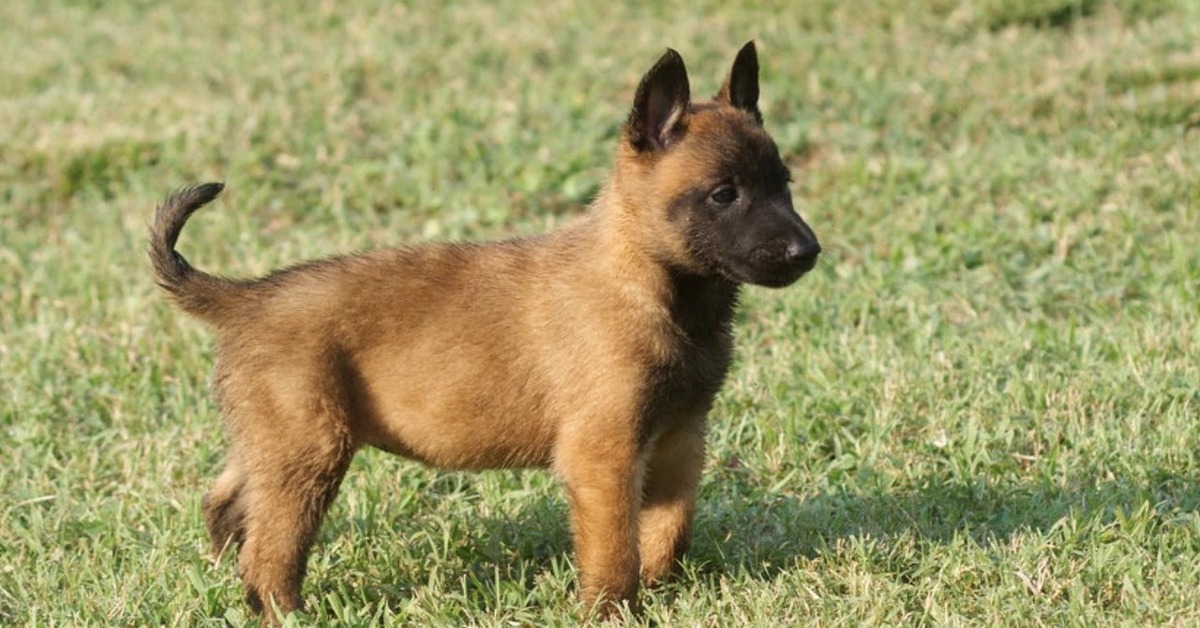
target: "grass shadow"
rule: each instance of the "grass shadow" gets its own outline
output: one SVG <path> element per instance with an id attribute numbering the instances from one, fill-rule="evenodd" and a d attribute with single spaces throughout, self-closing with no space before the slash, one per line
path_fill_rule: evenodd
<path id="1" fill-rule="evenodd" d="M 715 587 L 727 577 L 748 577 L 765 583 L 797 568 L 797 559 L 819 559 L 846 544 L 866 539 L 881 546 L 886 556 L 891 545 L 913 545 L 918 554 L 965 539 L 984 547 L 1003 545 L 1020 533 L 1051 535 L 1056 528 L 1068 528 L 1085 537 L 1147 508 L 1154 514 L 1200 512 L 1200 485 L 1195 480 L 1166 472 L 1148 471 L 1135 477 L 1074 478 L 1057 481 L 1001 482 L 981 476 L 967 483 L 947 476 L 929 476 L 913 482 L 911 488 L 882 489 L 874 493 L 829 492 L 807 497 L 770 493 L 747 483 L 744 478 L 710 477 L 700 498 L 692 550 L 686 558 L 685 575 L 655 594 L 661 603 L 696 587 Z M 506 621 L 530 621 L 567 612 L 574 605 L 575 574 L 567 507 L 560 493 L 550 491 L 534 496 L 501 500 L 502 507 L 478 505 L 447 516 L 441 513 L 376 522 L 374 530 L 355 530 L 354 523 L 329 521 L 325 538 L 362 534 L 418 539 L 453 535 L 453 545 L 429 553 L 425 562 L 403 561 L 408 566 L 362 563 L 370 573 L 346 573 L 355 567 L 345 564 L 325 580 L 354 579 L 354 598 L 374 608 L 382 606 L 397 617 L 408 617 L 413 599 L 435 594 L 442 601 L 434 606 L 446 616 L 413 618 L 452 621 L 465 618 L 466 609 Z M 907 558 L 883 558 L 901 573 Z"/>
<path id="2" fill-rule="evenodd" d="M 565 502 L 557 491 L 520 491 L 527 494 L 480 500 L 478 494 L 492 492 L 477 475 L 464 473 L 439 474 L 416 505 L 380 508 L 391 511 L 369 519 L 333 516 L 326 520 L 316 552 L 326 552 L 335 564 L 317 578 L 310 578 L 307 585 L 320 587 L 319 606 L 308 609 L 320 616 L 335 616 L 338 609 L 328 601 L 328 593 L 364 608 L 385 608 L 389 614 L 403 621 L 458 623 L 477 613 L 492 614 L 507 620 L 522 620 L 521 614 L 537 613 L 547 597 L 562 598 L 564 604 L 572 604 L 574 598 L 545 594 L 545 588 L 574 588 L 568 515 Z M 374 547 L 391 544 L 397 549 L 391 558 L 356 554 L 356 537 L 368 541 L 360 545 Z"/>
<path id="3" fill-rule="evenodd" d="M 743 496 L 736 486 L 708 485 L 708 507 L 702 503 L 697 523 L 697 535 L 690 560 L 697 562 L 701 574 L 745 573 L 757 579 L 771 579 L 785 569 L 794 568 L 796 557 L 813 559 L 852 539 L 944 545 L 966 537 L 982 547 L 1004 544 L 1015 535 L 1027 532 L 1045 535 L 1057 527 L 1095 530 L 1149 508 L 1153 515 L 1185 514 L 1200 511 L 1200 484 L 1194 479 L 1152 470 L 1136 478 L 1110 477 L 1100 479 L 1079 477 L 1057 482 L 995 483 L 981 476 L 968 484 L 943 477 L 929 477 L 914 483 L 916 487 L 870 493 L 830 492 L 804 498 L 788 496 Z"/>

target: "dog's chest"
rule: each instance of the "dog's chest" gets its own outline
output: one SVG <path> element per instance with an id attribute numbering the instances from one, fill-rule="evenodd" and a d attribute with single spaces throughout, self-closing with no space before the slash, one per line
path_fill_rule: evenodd
<path id="1" fill-rule="evenodd" d="M 653 362 L 648 367 L 642 392 L 643 396 L 640 436 L 644 441 L 672 429 L 682 422 L 695 420 L 707 412 L 725 377 L 732 357 L 731 319 L 737 296 L 736 286 L 678 280 L 675 298 L 672 303 L 671 340 L 670 358 Z"/>

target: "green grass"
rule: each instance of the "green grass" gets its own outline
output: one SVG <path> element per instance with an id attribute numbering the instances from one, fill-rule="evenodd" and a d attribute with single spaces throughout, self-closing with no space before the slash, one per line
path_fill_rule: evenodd
<path id="1" fill-rule="evenodd" d="M 223 431 L 206 387 L 213 342 L 207 330 L 171 310 L 152 284 L 143 252 L 147 222 L 156 202 L 180 184 L 224 179 L 230 191 L 191 224 L 180 247 L 201 267 L 245 276 L 314 256 L 437 238 L 484 238 L 542 231 L 577 215 L 603 179 L 637 79 L 668 45 L 685 55 L 696 93 L 714 92 L 740 44 L 759 40 L 766 124 L 798 171 L 795 199 L 827 250 L 817 271 L 787 291 L 747 290 L 739 317 L 737 362 L 712 414 L 710 463 L 702 489 L 694 549 L 678 582 L 644 595 L 648 625 L 1195 624 L 1200 615 L 1200 132 L 1187 130 L 1200 112 L 1200 5 L 1187 1 L 882 0 L 665 3 L 463 2 L 436 9 L 405 3 L 179 2 L 0 2 L 0 496 L 0 625 L 183 625 L 248 621 L 231 561 L 209 561 L 198 503 L 223 454 Z M 570 624 L 578 621 L 563 494 L 545 472 L 446 473 L 369 451 L 357 458 L 311 559 L 304 624 Z"/>

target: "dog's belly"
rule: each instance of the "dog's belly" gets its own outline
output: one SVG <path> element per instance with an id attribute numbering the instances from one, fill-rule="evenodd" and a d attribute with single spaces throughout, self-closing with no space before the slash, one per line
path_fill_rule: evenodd
<path id="1" fill-rule="evenodd" d="M 444 278 L 437 281 L 403 282 L 378 298 L 383 302 L 405 304 L 389 309 L 390 317 L 361 316 L 345 349 L 352 357 L 350 390 L 359 442 L 441 467 L 470 469 L 549 466 L 558 424 L 548 409 L 548 395 L 558 394 L 543 373 L 562 369 L 561 361 L 547 360 L 546 355 L 560 356 L 561 335 L 547 333 L 539 316 L 529 313 L 521 286 L 492 280 L 463 284 Z M 456 286 L 454 291 L 433 290 L 430 286 Z M 507 276 L 500 268 L 488 268 L 487 272 Z"/>
<path id="2" fill-rule="evenodd" d="M 552 439 L 547 430 L 534 428 L 528 420 L 516 417 L 468 416 L 451 416 L 437 411 L 423 414 L 416 413 L 383 417 L 383 421 L 372 421 L 362 433 L 364 444 L 438 467 L 460 469 L 545 467 L 551 463 Z"/>
<path id="3" fill-rule="evenodd" d="M 484 368 L 422 369 L 413 365 L 424 363 L 418 360 L 404 364 L 391 361 L 388 368 L 364 379 L 356 394 L 352 410 L 356 433 L 360 443 L 441 467 L 463 469 L 503 468 L 549 466 L 555 430 L 553 422 L 546 417 L 541 397 L 511 371 Z"/>

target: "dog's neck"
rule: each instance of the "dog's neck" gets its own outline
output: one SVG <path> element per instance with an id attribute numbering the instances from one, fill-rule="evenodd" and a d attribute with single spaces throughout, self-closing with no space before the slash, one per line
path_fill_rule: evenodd
<path id="1" fill-rule="evenodd" d="M 623 207 L 611 184 L 602 190 L 590 209 L 587 221 L 593 231 L 592 240 L 599 248 L 599 257 L 606 260 L 606 265 L 614 277 L 637 277 L 636 284 L 652 299 L 661 304 L 675 325 L 690 339 L 696 340 L 729 330 L 741 285 L 723 277 L 699 273 L 695 269 L 683 268 L 664 259 L 635 232 L 629 232 L 640 228 L 639 222 L 631 219 L 629 208 Z"/>
<path id="2" fill-rule="evenodd" d="M 740 285 L 721 277 L 706 277 L 675 269 L 667 269 L 671 295 L 670 306 L 671 316 L 677 326 L 689 339 L 694 341 L 729 332 L 733 315 L 740 291 Z"/>

